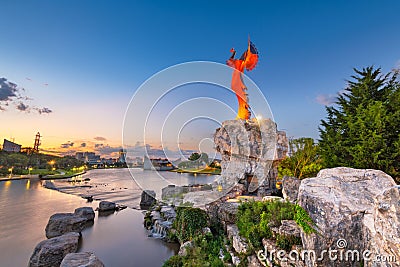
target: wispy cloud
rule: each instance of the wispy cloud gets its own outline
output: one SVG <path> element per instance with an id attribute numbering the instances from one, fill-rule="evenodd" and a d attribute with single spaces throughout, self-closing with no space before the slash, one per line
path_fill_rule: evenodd
<path id="1" fill-rule="evenodd" d="M 104 137 L 98 136 L 93 138 L 97 141 L 104 141 L 108 140 Z"/>
<path id="2" fill-rule="evenodd" d="M 69 141 L 63 144 L 61 144 L 61 148 L 69 148 L 74 146 L 74 142 L 71 142 Z"/>
<path id="3" fill-rule="evenodd" d="M 316 99 L 315 99 L 318 104 L 326 106 L 329 106 L 334 104 L 337 98 L 337 95 L 329 94 L 319 94 L 321 95 L 317 95 Z"/>

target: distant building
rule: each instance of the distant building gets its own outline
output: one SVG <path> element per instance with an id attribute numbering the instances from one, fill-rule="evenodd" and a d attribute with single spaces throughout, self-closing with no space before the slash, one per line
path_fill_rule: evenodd
<path id="1" fill-rule="evenodd" d="M 118 162 L 122 163 L 126 163 L 126 152 L 122 149 L 119 150 L 119 155 Z"/>
<path id="2" fill-rule="evenodd" d="M 12 152 L 20 152 L 21 150 L 21 145 L 17 144 L 6 139 L 4 139 L 3 146 L 3 151 Z"/>
<path id="3" fill-rule="evenodd" d="M 170 170 L 174 169 L 174 167 L 171 162 L 170 163 L 168 159 L 156 158 L 154 158 L 150 159 L 149 157 L 145 156 L 144 157 L 144 162 L 143 169 L 146 170 L 152 170 L 163 171 Z"/>
<path id="4" fill-rule="evenodd" d="M 83 152 L 77 152 L 75 156 L 76 159 L 82 161 L 86 160 L 85 159 L 84 154 Z"/>

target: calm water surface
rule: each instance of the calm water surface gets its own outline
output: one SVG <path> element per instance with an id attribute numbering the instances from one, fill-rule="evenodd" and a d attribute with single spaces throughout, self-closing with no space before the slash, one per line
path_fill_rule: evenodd
<path id="1" fill-rule="evenodd" d="M 72 194 L 65 194 L 57 191 L 44 188 L 41 181 L 37 179 L 0 182 L 0 266 L 14 267 L 27 266 L 30 256 L 36 244 L 45 238 L 44 230 L 50 216 L 55 213 L 66 212 L 73 212 L 75 208 L 85 206 L 97 207 L 99 202 L 88 203 L 83 199 L 74 195 L 91 194 L 97 199 L 103 199 L 125 204 L 131 207 L 137 207 L 140 201 L 141 187 L 156 190 L 158 197 L 161 192 L 161 188 L 171 183 L 179 185 L 184 184 L 209 183 L 214 180 L 215 176 L 199 176 L 195 177 L 191 175 L 165 172 L 162 179 L 155 172 L 138 169 L 131 170 L 141 186 L 135 183 L 127 169 L 90 170 L 83 178 L 90 178 L 90 182 L 83 182 L 72 184 L 66 181 L 59 180 L 54 182 L 60 190 Z M 130 209 L 126 209 L 104 217 L 98 217 L 97 212 L 94 225 L 82 232 L 82 237 L 79 251 L 93 251 L 108 266 L 161 266 L 165 260 L 176 253 L 178 247 L 149 237 L 142 225 L 143 219 L 142 212 Z"/>

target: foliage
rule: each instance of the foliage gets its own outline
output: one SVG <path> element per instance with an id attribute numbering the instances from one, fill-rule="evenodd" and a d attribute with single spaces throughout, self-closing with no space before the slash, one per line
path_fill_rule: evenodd
<path id="1" fill-rule="evenodd" d="M 358 168 L 370 168 L 379 169 L 395 177 L 399 177 L 400 167 L 400 118 L 400 84 L 395 73 L 382 74 L 380 69 L 370 67 L 360 70 L 354 69 L 355 73 L 344 92 L 337 97 L 336 106 L 326 106 L 327 118 L 321 121 L 319 143 L 324 164 L 328 167 L 344 166 Z"/>
<path id="2" fill-rule="evenodd" d="M 177 231 L 176 235 L 180 242 L 183 243 L 189 240 L 192 240 L 195 236 L 201 232 L 203 228 L 207 226 L 207 219 L 208 217 L 205 211 L 198 208 L 186 207 L 177 207 L 177 216 L 174 222 L 173 226 Z"/>
<path id="3" fill-rule="evenodd" d="M 278 166 L 278 177 L 281 178 L 284 176 L 289 176 L 296 177 L 300 179 L 302 178 L 311 177 L 315 176 L 322 167 L 322 163 L 320 157 L 318 153 L 318 145 L 313 142 L 315 141 L 311 138 L 301 138 L 297 139 L 289 140 L 289 148 L 291 152 L 291 156 L 286 158 L 282 160 Z"/>
<path id="4" fill-rule="evenodd" d="M 276 239 L 276 245 L 280 248 L 285 250 L 289 252 L 292 248 L 293 245 L 301 245 L 302 243 L 301 238 L 299 237 L 292 236 L 288 236 L 277 234 Z"/>
<path id="5" fill-rule="evenodd" d="M 251 201 L 243 203 L 239 206 L 236 224 L 238 227 L 240 235 L 248 240 L 251 250 L 255 251 L 262 248 L 262 238 L 272 238 L 272 234 L 271 227 L 279 227 L 282 220 L 295 220 L 297 224 L 301 227 L 303 231 L 308 234 L 316 231 L 312 228 L 314 224 L 312 220 L 304 209 L 297 205 L 289 202 L 272 201 L 272 202 Z M 279 243 L 283 247 L 286 245 L 298 243 L 298 239 L 281 240 L 285 237 L 280 237 Z"/>
<path id="6" fill-rule="evenodd" d="M 200 154 L 196 152 L 195 152 L 191 154 L 188 159 L 191 161 L 195 161 L 199 159 L 200 158 Z"/>
<path id="7" fill-rule="evenodd" d="M 189 156 L 188 161 L 184 161 L 178 164 L 179 169 L 195 168 L 199 169 L 200 166 L 204 164 L 207 165 L 209 164 L 209 159 L 207 154 L 205 153 L 201 153 L 194 152 Z"/>
<path id="8" fill-rule="evenodd" d="M 219 257 L 221 248 L 224 254 L 224 259 L 229 259 L 229 255 L 224 248 L 224 239 L 222 235 L 218 235 L 214 236 L 211 234 L 200 234 L 194 238 L 193 243 L 194 241 L 193 247 L 187 248 L 187 256 L 174 256 L 172 257 L 164 263 L 163 267 L 188 266 L 202 266 L 223 267 L 224 265 Z"/>
<path id="9" fill-rule="evenodd" d="M 306 234 L 316 233 L 315 227 L 316 227 L 315 223 L 313 221 L 306 211 L 300 206 L 296 204 L 295 209 L 295 214 L 294 219 L 296 222 L 302 229 Z"/>

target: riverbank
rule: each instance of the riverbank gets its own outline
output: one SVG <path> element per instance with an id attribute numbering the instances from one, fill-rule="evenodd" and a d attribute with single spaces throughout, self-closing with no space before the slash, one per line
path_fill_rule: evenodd
<path id="1" fill-rule="evenodd" d="M 170 170 L 170 172 L 184 173 L 195 174 L 216 175 L 220 175 L 221 173 L 221 169 L 217 168 L 203 168 L 201 169 L 178 169 Z"/>
<path id="2" fill-rule="evenodd" d="M 36 244 L 46 238 L 44 229 L 50 216 L 55 213 L 70 212 L 79 207 L 86 206 L 95 208 L 99 205 L 97 200 L 90 203 L 78 196 L 47 189 L 42 186 L 43 181 L 35 179 L 0 181 L 0 215 L 2 219 L 0 226 L 0 255 L 2 266 L 26 266 Z M 143 227 L 143 213 L 136 210 L 127 209 L 105 216 L 97 216 L 93 226 L 82 231 L 82 241 L 78 251 L 93 251 L 103 261 L 106 266 L 131 266 L 133 262 L 139 266 L 161 266 L 165 260 L 176 254 L 178 248 L 173 245 L 148 237 L 148 232 Z M 99 176 L 110 177 L 109 181 L 110 185 L 107 190 L 114 202 L 117 196 L 112 196 L 111 185 L 115 186 L 114 181 L 121 184 L 121 180 L 130 181 L 131 187 L 135 184 L 130 177 L 125 177 L 128 172 L 114 173 L 107 170 L 87 173 L 95 182 Z M 102 198 L 107 200 L 107 192 L 103 192 Z M 131 198 L 137 196 L 132 194 Z"/>

